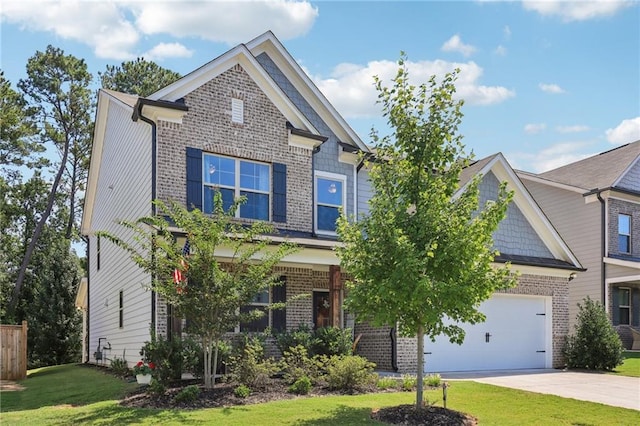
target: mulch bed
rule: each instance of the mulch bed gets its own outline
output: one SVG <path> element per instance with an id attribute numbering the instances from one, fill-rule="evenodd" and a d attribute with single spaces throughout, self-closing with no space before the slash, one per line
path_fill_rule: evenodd
<path id="1" fill-rule="evenodd" d="M 272 401 L 333 395 L 341 395 L 341 393 L 326 388 L 318 387 L 313 388 L 311 393 L 302 396 L 289 393 L 286 385 L 283 380 L 273 379 L 268 385 L 261 389 L 253 389 L 250 395 L 245 398 L 238 397 L 233 393 L 238 384 L 226 383 L 217 383 L 213 389 L 204 389 L 201 380 L 182 380 L 167 387 L 163 395 L 157 395 L 147 392 L 146 387 L 141 386 L 127 396 L 120 402 L 120 406 L 135 408 L 170 409 L 196 409 L 228 407 L 264 403 Z M 445 408 L 431 406 L 417 410 L 413 404 L 408 404 L 372 410 L 371 418 L 390 425 L 435 425 L 460 426 L 477 425 L 477 420 L 469 415 Z M 191 402 L 175 402 L 175 396 L 188 385 L 197 385 L 201 389 L 198 398 Z M 381 390 L 373 386 L 368 388 L 358 390 L 358 394 L 390 392 L 397 390 Z M 110 369 L 98 367 L 108 373 Z M 130 381 L 136 379 L 130 378 L 125 378 Z"/>

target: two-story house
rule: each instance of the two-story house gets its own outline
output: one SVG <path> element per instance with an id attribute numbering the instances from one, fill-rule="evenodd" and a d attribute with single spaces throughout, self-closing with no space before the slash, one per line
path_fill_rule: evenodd
<path id="1" fill-rule="evenodd" d="M 257 324 L 239 327 L 239 331 L 257 331 L 267 327 L 294 328 L 301 324 L 342 326 L 345 320 L 341 307 L 343 279 L 333 248 L 336 243 L 335 221 L 341 210 L 350 215 L 357 214 L 358 192 L 356 181 L 359 157 L 353 152 L 369 150 L 312 82 L 272 33 L 268 32 L 246 44 L 241 44 L 149 97 L 142 98 L 106 90 L 99 91 L 94 140 L 81 232 L 88 237 L 89 274 L 82 292 L 86 297 L 86 336 L 85 359 L 95 361 L 124 353 L 137 354 L 144 342 L 150 339 L 150 329 L 165 337 L 179 330 L 180 320 L 171 317 L 170 307 L 155 294 L 143 289 L 151 280 L 129 260 L 125 252 L 94 235 L 99 230 L 126 237 L 115 220 L 132 220 L 155 213 L 152 200 L 173 200 L 206 212 L 211 210 L 213 189 L 220 189 L 225 204 L 242 194 L 249 201 L 237 211 L 238 220 L 264 220 L 272 223 L 280 231 L 273 241 L 286 237 L 299 245 L 300 250 L 284 259 L 279 269 L 285 284 L 257 299 L 263 303 L 286 300 L 301 293 L 311 295 L 288 305 L 285 312 L 272 312 Z M 185 237 L 177 232 L 178 240 Z"/>
<path id="2" fill-rule="evenodd" d="M 587 269 L 570 284 L 570 323 L 575 326 L 578 304 L 588 297 L 603 304 L 626 347 L 630 348 L 633 343 L 631 327 L 640 328 L 640 141 L 636 141 L 567 165 L 539 174 L 519 172 L 519 176 L 533 196 Z"/>
<path id="3" fill-rule="evenodd" d="M 284 258 L 278 269 L 285 284 L 256 298 L 256 305 L 290 300 L 284 311 L 273 311 L 255 323 L 236 326 L 236 331 L 260 331 L 266 328 L 295 330 L 299 325 L 352 327 L 360 337 L 358 350 L 383 368 L 415 373 L 416 339 L 397 338 L 392 327 L 375 328 L 355 323 L 342 310 L 345 278 L 333 249 L 336 245 L 335 221 L 341 209 L 348 215 L 366 213 L 371 191 L 366 170 L 356 153 L 370 151 L 333 107 L 270 31 L 245 44 L 239 45 L 146 99 L 102 89 L 99 93 L 92 155 L 81 232 L 88 237 L 89 274 L 77 296 L 86 313 L 85 361 L 99 363 L 122 354 L 131 363 L 152 331 L 167 338 L 180 331 L 181 319 L 172 317 L 171 308 L 156 294 L 145 289 L 151 278 L 133 264 L 126 253 L 95 234 L 101 230 L 127 238 L 117 219 L 132 220 L 155 213 L 151 200 L 173 200 L 209 212 L 214 188 L 220 190 L 226 204 L 241 194 L 249 200 L 237 212 L 238 221 L 266 220 L 281 231 L 274 241 L 285 237 L 297 243 L 301 250 Z M 496 262 L 510 262 L 522 273 L 518 287 L 494 296 L 483 307 L 488 323 L 468 329 L 467 347 L 452 346 L 446 341 L 426 345 L 432 353 L 427 362 L 429 371 L 550 367 L 562 365 L 562 344 L 568 330 L 568 282 L 581 265 L 529 195 L 501 154 L 476 162 L 464 172 L 461 187 L 476 174 L 484 176 L 481 192 L 484 201 L 496 196 L 499 182 L 506 180 L 517 195 L 495 239 L 502 256 Z M 184 235 L 176 229 L 177 240 L 184 241 Z"/>

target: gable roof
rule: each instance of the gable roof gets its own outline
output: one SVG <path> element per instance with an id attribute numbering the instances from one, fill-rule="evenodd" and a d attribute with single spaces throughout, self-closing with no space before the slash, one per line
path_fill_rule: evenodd
<path id="1" fill-rule="evenodd" d="M 583 270 L 583 267 L 523 184 L 502 154 L 498 153 L 473 162 L 461 172 L 459 193 L 463 192 L 474 176 L 479 175 L 483 176 L 490 172 L 501 182 L 507 182 L 508 189 L 514 192 L 513 202 L 552 254 L 555 259 L 544 259 L 520 256 L 512 256 L 505 254 L 498 257 L 498 261 L 510 261 L 514 264 L 547 267 L 574 270 Z"/>
<path id="2" fill-rule="evenodd" d="M 614 188 L 640 157 L 640 140 L 638 140 L 581 160 L 557 168 L 537 175 L 539 177 L 552 181 L 585 189 L 585 190 Z"/>

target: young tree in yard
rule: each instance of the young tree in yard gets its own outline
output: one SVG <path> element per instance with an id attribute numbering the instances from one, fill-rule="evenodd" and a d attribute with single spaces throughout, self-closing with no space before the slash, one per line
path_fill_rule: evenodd
<path id="1" fill-rule="evenodd" d="M 501 185 L 497 199 L 480 208 L 478 200 L 480 178 L 473 179 L 465 188 L 460 188 L 459 179 L 461 171 L 470 163 L 463 153 L 462 137 L 456 133 L 462 117 L 461 102 L 453 99 L 458 71 L 448 74 L 438 84 L 434 75 L 428 82 L 417 87 L 410 85 L 403 54 L 392 88 L 384 87 L 377 77 L 376 85 L 385 116 L 394 133 L 381 139 L 372 131 L 377 160 L 369 164 L 373 195 L 370 201 L 370 212 L 356 221 L 343 217 L 339 219 L 338 233 L 345 246 L 337 249 L 342 265 L 351 276 L 345 305 L 359 320 L 368 321 L 377 326 L 395 325 L 403 336 L 417 336 L 418 346 L 417 355 L 418 385 L 416 408 L 422 407 L 423 393 L 424 337 L 432 339 L 441 334 L 447 335 L 452 342 L 463 343 L 464 332 L 455 322 L 477 323 L 486 319 L 477 307 L 496 290 L 515 285 L 515 278 L 507 267 L 495 268 L 492 263 L 497 253 L 493 248 L 492 234 L 504 217 L 512 195 Z"/>
<path id="2" fill-rule="evenodd" d="M 134 262 L 151 276 L 151 288 L 172 305 L 178 315 L 188 319 L 188 334 L 199 337 L 204 353 L 204 383 L 206 388 L 213 388 L 217 364 L 218 348 L 223 337 L 239 323 L 249 322 L 265 314 L 259 310 L 245 312 L 241 309 L 249 305 L 256 295 L 279 283 L 279 276 L 274 273 L 274 267 L 286 255 L 295 250 L 294 246 L 288 243 L 274 245 L 264 236 L 275 232 L 271 225 L 261 222 L 244 225 L 233 220 L 239 200 L 228 211 L 224 211 L 220 192 L 215 192 L 213 214 L 207 215 L 196 209 L 190 211 L 175 203 L 156 202 L 160 216 L 143 217 L 134 222 L 120 222 L 125 227 L 133 233 L 132 241 L 126 241 L 111 234 L 99 233 L 127 251 Z M 186 233 L 190 253 L 183 254 L 183 247 L 177 243 L 169 228 L 169 223 Z M 177 284 L 174 275 L 178 275 Z"/>
<path id="3" fill-rule="evenodd" d="M 108 65 L 105 72 L 99 74 L 103 88 L 110 89 L 130 94 L 134 94 L 143 97 L 148 96 L 160 89 L 172 83 L 180 78 L 180 74 L 162 67 L 151 61 L 148 61 L 143 58 L 138 58 L 134 61 L 128 61 L 124 62 L 119 66 Z"/>

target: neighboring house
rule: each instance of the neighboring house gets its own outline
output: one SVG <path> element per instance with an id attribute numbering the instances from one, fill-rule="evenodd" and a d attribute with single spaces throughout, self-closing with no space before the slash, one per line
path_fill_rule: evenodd
<path id="1" fill-rule="evenodd" d="M 570 324 L 576 325 L 577 305 L 588 297 L 603 304 L 613 324 L 618 330 L 626 347 L 631 348 L 633 338 L 630 327 L 640 329 L 640 141 L 636 141 L 582 160 L 539 174 L 519 172 L 519 176 L 538 203 L 588 270 L 581 274 L 570 284 Z"/>
<path id="2" fill-rule="evenodd" d="M 285 237 L 297 243 L 301 250 L 284 258 L 277 270 L 285 283 L 256 299 L 256 305 L 292 300 L 283 311 L 272 311 L 260 321 L 236 327 L 236 331 L 260 331 L 268 327 L 292 330 L 301 325 L 351 327 L 362 336 L 357 349 L 383 368 L 415 373 L 416 339 L 397 338 L 390 327 L 376 329 L 356 323 L 342 311 L 344 277 L 334 250 L 337 243 L 334 223 L 341 208 L 347 215 L 367 213 L 371 190 L 366 170 L 356 153 L 369 150 L 270 31 L 245 44 L 240 45 L 145 99 L 108 90 L 99 90 L 93 148 L 82 223 L 82 234 L 88 237 L 89 272 L 76 300 L 86 315 L 85 359 L 99 363 L 122 355 L 131 363 L 137 361 L 141 346 L 155 333 L 169 338 L 181 332 L 182 319 L 172 317 L 171 307 L 156 294 L 145 289 L 151 278 L 132 263 L 126 252 L 95 234 L 102 230 L 126 238 L 129 234 L 115 222 L 155 214 L 152 199 L 171 200 L 208 212 L 214 187 L 220 189 L 226 204 L 237 195 L 246 195 L 249 201 L 238 210 L 238 221 L 267 220 L 281 231 L 274 241 Z M 478 161 L 463 172 L 463 184 L 479 173 L 485 177 L 480 190 L 484 201 L 496 196 L 499 181 L 508 181 L 517 194 L 494 240 L 501 255 L 497 262 L 510 261 L 522 274 L 518 287 L 496 295 L 483 306 L 488 323 L 470 327 L 463 347 L 439 343 L 437 349 L 428 343 L 427 370 L 432 371 L 550 367 L 562 365 L 561 347 L 568 330 L 568 280 L 581 267 L 500 154 Z M 184 241 L 185 236 L 176 229 L 176 239 Z"/>
<path id="3" fill-rule="evenodd" d="M 100 230 L 127 237 L 116 223 L 118 219 L 132 220 L 155 213 L 151 200 L 173 200 L 206 212 L 211 210 L 213 188 L 220 188 L 225 203 L 243 194 L 249 200 L 237 213 L 239 221 L 263 220 L 271 222 L 281 233 L 273 241 L 286 237 L 298 244 L 301 250 L 286 257 L 278 268 L 284 283 L 256 300 L 256 304 L 284 301 L 303 293 L 310 295 L 288 305 L 285 311 L 272 311 L 259 322 L 236 327 L 238 331 L 260 331 L 270 326 L 276 329 L 292 329 L 302 324 L 319 326 L 334 325 L 342 327 L 346 321 L 341 310 L 343 279 L 334 249 L 336 242 L 335 221 L 341 208 L 348 214 L 357 214 L 357 191 L 358 151 L 368 151 L 367 147 L 329 103 L 271 32 L 236 47 L 147 98 L 141 98 L 108 90 L 99 90 L 94 140 L 81 232 L 88 237 L 89 268 L 86 311 L 87 325 L 86 350 L 91 363 L 124 354 L 129 362 L 136 361 L 141 347 L 150 337 L 151 330 L 168 337 L 180 331 L 181 321 L 172 317 L 170 307 L 156 294 L 142 287 L 150 283 L 150 277 L 132 263 L 124 251 L 94 234 Z M 177 232 L 176 237 L 183 242 L 184 236 Z"/>
<path id="4" fill-rule="evenodd" d="M 508 208 L 506 216 L 493 236 L 495 246 L 500 252 L 495 264 L 511 263 L 511 269 L 520 273 L 517 287 L 495 293 L 490 299 L 482 303 L 481 310 L 486 316 L 486 322 L 474 325 L 461 325 L 467 333 L 463 345 L 452 344 L 445 336 L 439 336 L 434 343 L 425 338 L 425 372 L 434 372 L 564 367 L 563 349 L 568 330 L 568 300 L 570 282 L 576 273 L 584 269 L 530 195 L 502 155 L 497 154 L 473 163 L 461 173 L 461 192 L 475 175 L 482 175 L 480 187 L 480 204 L 496 199 L 500 182 L 507 182 L 509 189 L 514 191 L 514 199 Z M 417 338 L 400 338 L 392 327 L 375 328 L 364 324 L 355 324 L 355 333 L 360 334 L 359 353 L 377 363 L 378 368 L 412 373 L 416 372 Z"/>

